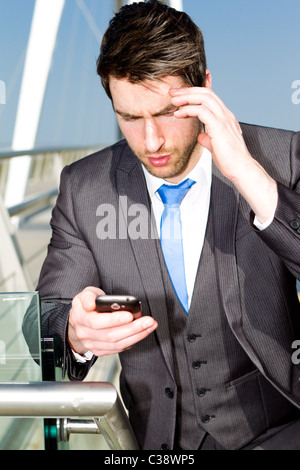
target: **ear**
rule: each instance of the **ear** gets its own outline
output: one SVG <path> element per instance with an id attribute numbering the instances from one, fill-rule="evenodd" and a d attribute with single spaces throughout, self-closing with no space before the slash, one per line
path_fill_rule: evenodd
<path id="1" fill-rule="evenodd" d="M 205 84 L 204 86 L 211 89 L 212 87 L 212 77 L 210 72 L 208 71 L 210 70 L 206 70 L 206 77 Z"/>

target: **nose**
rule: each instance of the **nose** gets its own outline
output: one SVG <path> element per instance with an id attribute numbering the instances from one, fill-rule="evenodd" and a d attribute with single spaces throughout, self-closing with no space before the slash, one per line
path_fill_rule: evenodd
<path id="1" fill-rule="evenodd" d="M 154 118 L 150 119 L 146 119 L 145 122 L 145 146 L 146 150 L 150 153 L 156 153 L 163 145 L 165 141 L 162 131 L 158 125 Z"/>

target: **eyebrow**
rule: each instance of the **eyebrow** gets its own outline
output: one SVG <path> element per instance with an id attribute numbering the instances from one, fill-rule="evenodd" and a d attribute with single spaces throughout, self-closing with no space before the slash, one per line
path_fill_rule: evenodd
<path id="1" fill-rule="evenodd" d="M 153 114 L 152 117 L 156 117 L 172 112 L 176 111 L 178 108 L 171 104 L 156 113 Z M 115 109 L 115 112 L 123 118 L 128 119 L 137 119 L 143 117 L 142 115 L 135 115 Z"/>

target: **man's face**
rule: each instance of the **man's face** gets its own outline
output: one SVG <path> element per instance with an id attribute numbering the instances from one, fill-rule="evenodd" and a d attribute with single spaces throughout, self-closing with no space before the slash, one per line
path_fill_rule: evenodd
<path id="1" fill-rule="evenodd" d="M 139 84 L 132 84 L 126 79 L 110 78 L 110 87 L 114 109 L 116 113 L 120 128 L 131 149 L 150 173 L 157 177 L 176 183 L 182 180 L 194 167 L 200 159 L 202 149 L 196 140 L 202 129 L 200 121 L 195 117 L 179 119 L 174 116 L 176 109 L 172 104 L 169 90 L 173 88 L 179 88 L 186 85 L 180 76 L 167 76 L 161 81 L 145 81 Z"/>

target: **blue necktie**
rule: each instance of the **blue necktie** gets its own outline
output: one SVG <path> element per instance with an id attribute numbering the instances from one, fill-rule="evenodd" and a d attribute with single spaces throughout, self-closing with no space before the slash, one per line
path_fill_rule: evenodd
<path id="1" fill-rule="evenodd" d="M 174 186 L 164 185 L 159 188 L 158 192 L 164 205 L 164 209 L 161 220 L 161 235 L 160 237 L 162 250 L 171 281 L 178 297 L 184 309 L 188 314 L 188 298 L 185 275 L 185 271 L 183 249 L 181 224 L 180 209 L 180 204 L 195 181 L 188 179 L 178 185 Z"/>

